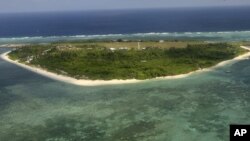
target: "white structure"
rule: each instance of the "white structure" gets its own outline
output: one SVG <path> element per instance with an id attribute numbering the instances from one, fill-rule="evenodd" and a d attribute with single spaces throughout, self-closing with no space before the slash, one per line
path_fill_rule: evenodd
<path id="1" fill-rule="evenodd" d="M 138 42 L 138 50 L 140 50 L 140 42 Z"/>
<path id="2" fill-rule="evenodd" d="M 113 48 L 108 48 L 112 51 L 115 51 L 117 49 Z"/>

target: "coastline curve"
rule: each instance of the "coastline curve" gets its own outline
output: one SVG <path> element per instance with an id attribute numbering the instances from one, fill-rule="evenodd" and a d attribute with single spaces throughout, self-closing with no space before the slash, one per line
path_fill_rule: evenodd
<path id="1" fill-rule="evenodd" d="M 16 65 L 25 69 L 41 75 L 51 79 L 68 83 L 81 86 L 92 86 L 109 85 L 124 84 L 128 84 L 142 82 L 153 80 L 166 79 L 178 79 L 187 77 L 195 73 L 197 73 L 211 71 L 216 68 L 219 67 L 229 64 L 232 64 L 238 61 L 246 59 L 249 57 L 250 57 L 250 47 L 242 46 L 240 46 L 240 47 L 249 51 L 249 52 L 246 53 L 229 60 L 223 61 L 214 66 L 207 68 L 190 72 L 185 74 L 181 74 L 172 76 L 167 76 L 159 77 L 151 79 L 141 80 L 134 79 L 122 80 L 115 79 L 111 80 L 90 80 L 78 79 L 80 80 L 67 76 L 58 74 L 50 72 L 44 69 L 31 66 L 21 63 L 20 63 L 17 61 L 11 60 L 8 56 L 8 55 L 11 51 L 6 52 L 2 54 L 1 54 L 0 58 L 8 62 Z"/>

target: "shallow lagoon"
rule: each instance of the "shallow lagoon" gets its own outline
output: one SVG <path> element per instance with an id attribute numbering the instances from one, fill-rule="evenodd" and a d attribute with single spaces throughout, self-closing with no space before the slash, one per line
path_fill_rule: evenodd
<path id="1" fill-rule="evenodd" d="M 173 80 L 157 80 L 134 84 L 106 86 L 88 87 L 76 86 L 52 80 L 33 73 L 1 60 L 0 61 L 0 140 L 9 141 L 73 141 L 222 141 L 229 140 L 229 124 L 236 123 L 245 124 L 250 123 L 250 60 L 245 60 L 234 64 L 219 68 L 211 72 L 199 73 L 186 78 Z M 0 49 L 1 53 L 8 49 Z"/>

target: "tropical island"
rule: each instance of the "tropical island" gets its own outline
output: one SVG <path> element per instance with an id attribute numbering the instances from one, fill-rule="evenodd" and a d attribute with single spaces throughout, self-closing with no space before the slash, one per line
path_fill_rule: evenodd
<path id="1" fill-rule="evenodd" d="M 117 41 L 82 41 L 62 42 L 46 44 L 33 44 L 24 46 L 16 49 L 8 53 L 8 57 L 12 60 L 24 65 L 44 70 L 56 74 L 78 80 L 125 80 L 142 80 L 160 77 L 173 76 L 190 73 L 191 72 L 214 66 L 223 61 L 232 59 L 249 51 L 240 47 L 239 44 L 234 43 L 209 43 L 202 41 L 134 41 L 115 40 Z"/>

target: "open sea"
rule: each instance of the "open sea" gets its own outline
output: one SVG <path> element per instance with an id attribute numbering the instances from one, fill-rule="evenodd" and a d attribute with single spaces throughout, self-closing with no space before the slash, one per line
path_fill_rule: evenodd
<path id="1" fill-rule="evenodd" d="M 114 10 L 94 11 L 72 12 L 36 13 L 22 13 L 0 14 L 0 44 L 19 43 L 42 42 L 50 42 L 64 40 L 97 39 L 115 39 L 119 38 L 128 39 L 195 39 L 218 40 L 237 40 L 249 40 L 250 34 L 250 7 L 218 7 L 216 8 L 186 8 L 168 9 L 124 10 Z"/>
<path id="2" fill-rule="evenodd" d="M 236 63 L 217 68 L 213 71 L 194 74 L 186 78 L 171 80 L 155 80 L 132 84 L 88 87 L 71 85 L 44 77 L 9 63 L 0 59 L 0 141 L 229 141 L 229 124 L 250 124 L 250 60 L 243 60 Z M 139 10 L 99 11 L 72 12 L 20 14 L 0 14 L 0 45 L 19 43 L 40 43 L 64 40 L 95 39 L 115 39 L 119 38 L 128 39 L 201 39 L 209 41 L 250 41 L 250 7 L 237 7 L 223 8 L 214 8 Z M 5 48 L 0 48 L 0 54 L 11 49 Z"/>

